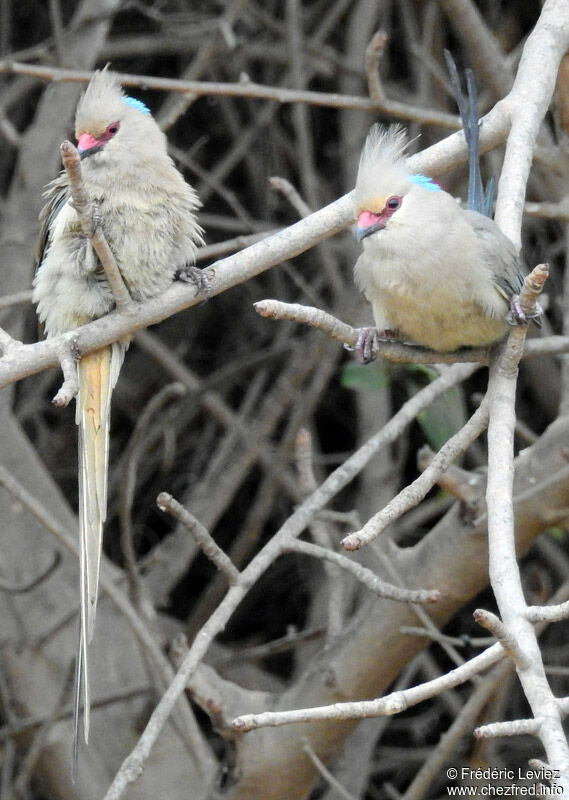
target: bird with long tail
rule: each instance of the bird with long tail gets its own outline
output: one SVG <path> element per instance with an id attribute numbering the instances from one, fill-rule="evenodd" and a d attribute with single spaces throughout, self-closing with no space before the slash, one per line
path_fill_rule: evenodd
<path id="1" fill-rule="evenodd" d="M 112 252 L 125 285 L 133 301 L 143 301 L 164 292 L 176 277 L 192 275 L 197 247 L 204 241 L 195 215 L 201 203 L 195 190 L 186 182 L 168 155 L 166 138 L 144 103 L 125 94 L 116 77 L 106 69 L 95 72 L 76 108 L 75 131 L 81 159 L 82 180 L 91 208 Z M 80 641 L 76 672 L 74 730 L 74 751 L 76 763 L 81 700 L 83 707 L 84 739 L 88 742 L 90 706 L 88 648 L 94 634 L 103 529 L 107 507 L 107 484 L 111 398 L 129 341 L 120 341 L 81 357 L 77 365 L 76 421 L 79 429 L 79 526 L 80 548 Z M 106 274 L 82 228 L 71 196 L 68 176 L 64 170 L 45 190 L 46 203 L 40 215 L 41 227 L 33 299 L 48 337 L 64 333 L 106 314 L 115 307 L 115 299 Z"/>

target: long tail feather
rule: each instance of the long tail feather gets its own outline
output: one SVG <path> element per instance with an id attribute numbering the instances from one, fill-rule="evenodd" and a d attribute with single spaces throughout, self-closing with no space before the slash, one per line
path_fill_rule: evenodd
<path id="1" fill-rule="evenodd" d="M 88 742 L 90 698 L 88 666 L 88 646 L 93 637 L 97 602 L 103 527 L 106 515 L 110 414 L 111 397 L 124 356 L 125 346 L 117 343 L 86 355 L 78 364 L 78 376 L 79 390 L 77 398 L 76 420 L 79 430 L 79 493 L 81 622 L 76 683 L 75 726 L 77 736 L 79 711 L 82 698 L 84 739 Z"/>
<path id="2" fill-rule="evenodd" d="M 444 53 L 463 126 L 469 154 L 469 182 L 467 207 L 491 218 L 492 214 L 494 187 L 493 180 L 489 181 L 485 189 L 483 185 L 480 167 L 479 131 L 478 102 L 476 84 L 471 68 L 465 70 L 467 97 L 463 94 L 460 79 L 456 65 L 449 51 L 445 50 Z"/>

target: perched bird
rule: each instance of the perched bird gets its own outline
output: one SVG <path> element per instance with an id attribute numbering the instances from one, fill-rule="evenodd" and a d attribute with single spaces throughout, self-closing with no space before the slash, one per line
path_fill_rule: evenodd
<path id="1" fill-rule="evenodd" d="M 74 129 L 81 155 L 83 181 L 96 221 L 100 224 L 132 300 L 141 301 L 164 292 L 180 272 L 191 272 L 197 248 L 202 242 L 202 232 L 195 215 L 200 203 L 196 191 L 184 180 L 167 153 L 166 138 L 142 102 L 125 95 L 115 77 L 107 69 L 95 72 L 77 107 Z M 96 609 L 103 524 L 106 516 L 110 402 L 128 342 L 119 342 L 82 357 L 77 366 L 79 387 L 76 403 L 76 420 L 79 427 L 79 505 L 81 568 L 81 626 L 76 685 L 75 742 L 76 751 L 80 697 L 83 701 L 85 741 L 89 732 L 89 684 L 87 650 L 93 635 Z M 39 217 L 42 223 L 33 296 L 37 312 L 48 336 L 60 334 L 104 315 L 113 309 L 115 300 L 105 274 L 89 242 L 82 233 L 71 198 L 65 171 L 45 189 L 46 204 Z"/>
<path id="2" fill-rule="evenodd" d="M 484 193 L 479 169 L 478 122 L 474 83 L 471 73 L 467 72 L 468 102 L 462 94 L 453 62 L 451 70 L 469 149 L 470 179 L 467 209 L 463 209 L 453 197 L 427 176 L 410 173 L 405 164 L 406 131 L 398 125 L 387 127 L 373 125 L 362 150 L 355 190 L 357 223 L 356 238 L 363 243 L 363 251 L 354 268 L 356 283 L 372 306 L 376 328 L 360 328 L 356 349 L 360 361 L 367 363 L 375 358 L 379 338 L 397 338 L 439 351 L 453 351 L 465 346 L 486 346 L 502 338 L 509 324 L 526 321 L 517 298 L 524 279 L 516 249 L 491 218 L 492 191 Z"/>

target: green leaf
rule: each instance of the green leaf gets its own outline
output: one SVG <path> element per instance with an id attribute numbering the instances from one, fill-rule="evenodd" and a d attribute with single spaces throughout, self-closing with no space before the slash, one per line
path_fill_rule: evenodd
<path id="1" fill-rule="evenodd" d="M 433 449 L 437 450 L 463 426 L 467 417 L 462 387 L 453 387 L 434 401 L 429 407 L 417 415 L 417 419 L 429 443 Z M 407 386 L 410 394 L 414 394 L 438 376 L 438 371 L 427 365 L 415 364 L 406 366 L 405 371 Z"/>
<path id="2" fill-rule="evenodd" d="M 437 450 L 463 426 L 466 420 L 466 413 L 462 391 L 458 387 L 454 387 L 438 398 L 426 409 L 417 415 L 417 419 L 424 433 L 433 449 Z"/>
<path id="3" fill-rule="evenodd" d="M 555 539 L 561 542 L 565 542 L 567 538 L 567 531 L 562 527 L 558 526 L 554 526 L 549 528 L 545 531 Z"/>
<path id="4" fill-rule="evenodd" d="M 367 365 L 359 364 L 353 362 L 346 364 L 342 371 L 341 382 L 342 386 L 357 391 L 375 391 L 389 386 L 391 381 L 388 367 L 385 363 L 378 360 Z"/>

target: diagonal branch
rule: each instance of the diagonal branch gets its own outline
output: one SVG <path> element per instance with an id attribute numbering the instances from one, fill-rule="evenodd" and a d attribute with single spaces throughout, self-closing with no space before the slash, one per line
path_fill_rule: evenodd
<path id="1" fill-rule="evenodd" d="M 119 270 L 115 259 L 100 225 L 96 223 L 96 211 L 91 205 L 82 180 L 81 169 L 81 159 L 78 151 L 70 141 L 64 141 L 60 148 L 62 161 L 68 177 L 71 196 L 78 216 L 83 234 L 91 244 L 97 255 L 108 281 L 118 309 L 122 309 L 128 306 L 132 300 Z"/>

